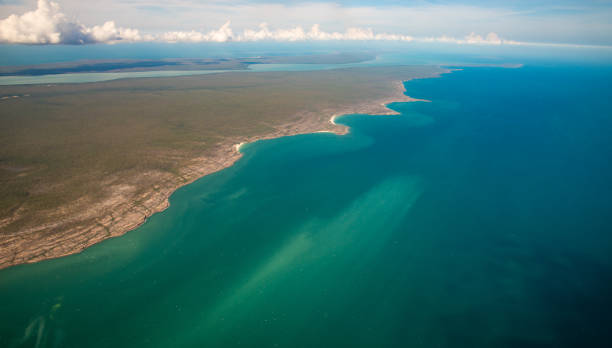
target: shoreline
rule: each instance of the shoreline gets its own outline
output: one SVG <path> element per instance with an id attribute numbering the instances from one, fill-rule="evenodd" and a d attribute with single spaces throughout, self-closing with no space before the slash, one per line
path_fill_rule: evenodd
<path id="1" fill-rule="evenodd" d="M 334 122 L 339 116 L 351 114 L 389 115 L 400 115 L 386 105 L 396 102 L 431 102 L 427 100 L 413 98 L 405 95 L 404 83 L 410 80 L 396 80 L 389 96 L 352 105 L 344 105 L 316 112 L 299 112 L 299 121 L 278 126 L 273 132 L 261 136 L 229 138 L 219 144 L 215 152 L 194 159 L 182 169 L 179 176 L 182 180 L 178 183 L 175 177 L 164 176 L 158 173 L 144 173 L 140 175 L 154 175 L 161 176 L 165 179 L 149 191 L 141 194 L 136 202 L 125 199 L 121 194 L 122 185 L 116 185 L 118 194 L 102 205 L 92 205 L 81 214 L 70 219 L 76 226 L 61 233 L 50 235 L 41 235 L 36 232 L 55 227 L 51 225 L 40 226 L 10 237 L 0 245 L 0 270 L 22 264 L 29 264 L 79 253 L 88 248 L 107 239 L 118 237 L 143 225 L 152 215 L 164 211 L 170 206 L 169 198 L 177 189 L 190 184 L 199 179 L 229 167 L 242 157 L 240 150 L 243 145 L 257 141 L 297 135 L 323 132 L 344 135 L 349 133 L 349 127 Z M 88 223 L 83 223 L 83 217 L 95 216 L 98 208 L 110 208 L 113 212 L 107 216 L 90 218 Z M 425 78 L 436 78 L 443 74 L 452 72 L 452 69 L 443 69 L 441 73 Z M 331 115 L 330 119 L 321 119 L 321 115 Z"/>

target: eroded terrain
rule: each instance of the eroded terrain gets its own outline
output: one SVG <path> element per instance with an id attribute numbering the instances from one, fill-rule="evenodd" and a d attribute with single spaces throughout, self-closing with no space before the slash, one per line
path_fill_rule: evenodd
<path id="1" fill-rule="evenodd" d="M 130 79 L 88 84 L 46 85 L 0 87 L 0 110 L 0 260 L 0 268 L 76 253 L 102 240 L 122 234 L 142 224 L 149 216 L 166 208 L 170 194 L 178 188 L 203 176 L 230 166 L 241 157 L 234 144 L 282 136 L 321 131 L 343 134 L 347 129 L 330 121 L 330 116 L 349 113 L 393 114 L 384 105 L 391 102 L 412 100 L 404 95 L 401 81 L 416 78 L 434 77 L 447 70 L 432 66 L 405 66 L 401 67 L 379 67 L 307 72 L 274 72 L 258 73 L 242 72 L 168 78 Z"/>

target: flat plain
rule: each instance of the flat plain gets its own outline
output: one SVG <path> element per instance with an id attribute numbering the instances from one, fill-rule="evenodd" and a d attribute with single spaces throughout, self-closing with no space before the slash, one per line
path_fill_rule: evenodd
<path id="1" fill-rule="evenodd" d="M 170 194 L 179 187 L 231 165 L 241 157 L 234 144 L 276 137 L 320 131 L 328 131 L 343 134 L 347 128 L 329 122 L 331 115 L 351 113 L 390 114 L 383 104 L 411 99 L 403 95 L 402 80 L 434 77 L 448 70 L 435 66 L 402 66 L 397 67 L 375 67 L 303 72 L 241 72 L 167 78 L 129 79 L 85 84 L 10 86 L 0 87 L 0 229 L 0 268 L 72 254 L 105 239 L 122 234 L 140 225 L 151 215 L 166 208 Z"/>

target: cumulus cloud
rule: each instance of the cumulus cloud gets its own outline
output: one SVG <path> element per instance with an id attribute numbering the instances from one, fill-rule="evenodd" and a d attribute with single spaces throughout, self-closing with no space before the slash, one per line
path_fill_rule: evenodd
<path id="1" fill-rule="evenodd" d="M 384 33 L 376 33 L 373 29 L 356 27 L 349 28 L 342 32 L 337 31 L 329 32 L 322 30 L 318 24 L 313 25 L 308 31 L 299 25 L 286 29 L 272 29 L 265 23 L 260 24 L 257 29 L 245 29 L 240 33 L 235 33 L 230 26 L 229 20 L 219 28 L 207 32 L 195 31 L 170 31 L 156 35 L 148 34 L 142 34 L 136 29 L 118 27 L 114 21 L 108 21 L 103 24 L 89 27 L 74 21 L 69 21 L 62 12 L 58 4 L 49 0 L 38 0 L 37 9 L 20 15 L 14 14 L 0 21 L 0 42 L 5 43 L 34 44 L 78 44 L 153 41 L 174 43 L 183 42 L 191 43 L 218 42 L 284 41 L 288 42 L 301 41 L 340 40 L 359 40 L 394 41 L 441 42 L 461 44 L 485 44 L 490 45 L 513 44 L 520 43 L 501 39 L 496 33 L 490 33 L 483 37 L 474 33 L 460 39 L 445 36 L 426 38 L 415 38 L 408 35 Z"/>
<path id="2" fill-rule="evenodd" d="M 64 16 L 59 10 L 59 5 L 55 3 L 50 3 L 43 0 L 38 0 L 38 9 L 26 13 L 20 16 L 14 14 L 5 19 L 0 22 L 0 40 L 4 42 L 12 42 L 36 44 L 37 43 L 43 44 L 47 43 L 54 44 L 61 42 L 60 24 L 65 22 Z"/>
<path id="3" fill-rule="evenodd" d="M 230 27 L 230 22 L 228 21 L 217 30 L 213 30 L 207 33 L 203 33 L 195 31 L 191 31 L 187 32 L 183 31 L 177 31 L 167 32 L 160 35 L 157 40 L 171 43 L 182 42 L 198 43 L 199 42 L 223 42 L 232 41 L 234 36 L 232 29 Z M 152 37 L 152 41 L 157 38 Z"/>
<path id="4" fill-rule="evenodd" d="M 462 38 L 445 36 L 422 38 L 417 38 L 407 35 L 383 33 L 376 33 L 370 28 L 349 28 L 343 32 L 327 32 L 322 30 L 318 24 L 313 25 L 308 31 L 299 26 L 287 29 L 279 29 L 271 30 L 267 24 L 262 22 L 257 29 L 247 29 L 236 35 L 230 27 L 230 22 L 226 22 L 221 28 L 205 33 L 194 31 L 177 31 L 165 33 L 157 37 L 158 41 L 173 42 L 222 42 L 233 41 L 238 42 L 261 41 L 284 41 L 293 42 L 298 41 L 347 40 L 376 41 L 434 42 L 460 44 L 484 45 L 523 44 L 518 42 L 500 38 L 498 34 L 492 32 L 484 36 L 472 33 Z"/>
<path id="5" fill-rule="evenodd" d="M 134 29 L 116 27 L 115 23 L 113 21 L 109 21 L 100 26 L 95 26 L 91 28 L 82 27 L 81 32 L 85 33 L 94 42 L 107 42 L 130 41 L 142 41 L 143 39 L 138 30 Z"/>
<path id="6" fill-rule="evenodd" d="M 76 22 L 70 22 L 61 11 L 57 3 L 46 0 L 38 0 L 37 9 L 20 15 L 14 14 L 0 21 L 0 42 L 7 43 L 32 44 L 79 44 L 105 42 L 132 41 L 138 41 L 142 40 L 138 30 L 132 29 L 118 28 L 113 21 L 109 21 L 100 26 L 88 27 Z"/>
<path id="7" fill-rule="evenodd" d="M 411 41 L 413 37 L 407 36 L 382 33 L 383 34 L 375 34 L 372 29 L 350 28 L 343 32 L 324 32 L 317 23 L 307 31 L 300 26 L 296 26 L 288 29 L 279 29 L 271 30 L 267 24 L 262 22 L 257 29 L 246 29 L 240 34 L 235 35 L 229 26 L 230 22 L 226 22 L 219 30 L 214 30 L 206 34 L 195 32 L 174 32 L 165 34 L 161 37 L 167 41 L 173 42 L 182 41 L 174 39 L 182 37 L 184 41 L 195 42 L 218 41 L 216 42 L 233 41 L 287 41 L 292 42 L 296 41 L 317 40 L 396 40 Z M 173 38 L 173 40 L 168 40 L 168 34 Z"/>
<path id="8" fill-rule="evenodd" d="M 433 37 L 418 39 L 418 41 L 423 42 L 433 42 L 448 43 L 461 44 L 484 45 L 519 45 L 524 43 L 515 41 L 502 39 L 496 33 L 492 32 L 488 34 L 484 37 L 473 32 L 463 38 L 457 38 L 446 36 Z"/>

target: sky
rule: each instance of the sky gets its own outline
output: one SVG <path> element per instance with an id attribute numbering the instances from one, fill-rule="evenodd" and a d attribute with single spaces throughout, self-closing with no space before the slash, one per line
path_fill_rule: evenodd
<path id="1" fill-rule="evenodd" d="M 159 42 L 293 41 L 322 40 L 386 40 L 412 42 L 444 42 L 456 44 L 517 45 L 547 44 L 612 46 L 612 1 L 596 0 L 571 1 L 483 0 L 450 1 L 434 0 L 395 1 L 387 0 L 337 1 L 215 0 L 211 1 L 189 0 L 111 0 L 97 1 L 75 0 L 0 0 L 0 43 L 27 44 L 83 44 L 150 41 Z"/>

